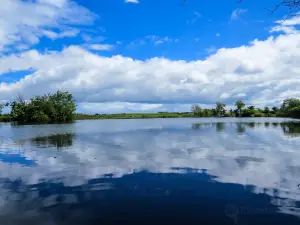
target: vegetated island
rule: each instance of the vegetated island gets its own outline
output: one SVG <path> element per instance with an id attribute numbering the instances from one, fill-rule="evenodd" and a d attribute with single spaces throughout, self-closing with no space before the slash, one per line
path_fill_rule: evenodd
<path id="1" fill-rule="evenodd" d="M 80 114 L 76 113 L 76 102 L 71 93 L 67 92 L 58 91 L 53 94 L 46 94 L 42 96 L 38 96 L 34 97 L 29 100 L 25 100 L 19 96 L 16 101 L 4 104 L 0 104 L 0 122 L 36 123 L 63 123 L 70 122 L 74 120 L 99 119 L 128 119 L 173 118 L 184 118 L 207 117 L 279 117 L 300 118 L 300 99 L 294 98 L 289 98 L 283 101 L 280 107 L 266 107 L 262 109 L 251 106 L 247 106 L 244 102 L 240 100 L 235 103 L 235 109 L 226 110 L 226 104 L 219 102 L 216 103 L 216 107 L 211 109 L 203 109 L 197 104 L 191 105 L 191 112 L 169 112 L 147 113 L 132 113 L 110 114 Z M 1 114 L 3 108 L 10 106 L 11 110 L 10 114 Z"/>

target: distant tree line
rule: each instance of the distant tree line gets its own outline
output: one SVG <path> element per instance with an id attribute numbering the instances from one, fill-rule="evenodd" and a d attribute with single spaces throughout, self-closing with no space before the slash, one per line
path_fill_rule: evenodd
<path id="1" fill-rule="evenodd" d="M 0 121 L 5 122 L 34 123 L 43 123 L 68 122 L 76 119 L 80 120 L 85 119 L 121 119 L 172 118 L 195 117 L 285 117 L 300 118 L 300 99 L 292 98 L 284 100 L 280 107 L 264 107 L 263 109 L 257 108 L 251 105 L 247 107 L 244 102 L 240 100 L 235 103 L 235 109 L 226 110 L 226 104 L 217 101 L 215 108 L 209 109 L 203 109 L 197 104 L 192 105 L 190 112 L 169 112 L 147 113 L 137 113 L 105 114 L 96 114 L 92 115 L 84 114 L 76 114 L 76 103 L 71 93 L 58 91 L 54 94 L 49 94 L 41 96 L 37 96 L 26 101 L 21 97 L 19 96 L 16 101 L 0 105 Z M 6 106 L 10 106 L 11 110 L 10 114 L 1 115 L 2 109 Z"/>
<path id="2" fill-rule="evenodd" d="M 216 107 L 212 109 L 202 109 L 198 104 L 192 105 L 191 110 L 195 117 L 201 117 L 285 117 L 300 118 L 300 99 L 292 98 L 284 100 L 280 108 L 276 107 L 269 108 L 268 106 L 263 109 L 257 108 L 251 105 L 247 107 L 245 103 L 240 100 L 235 103 L 235 109 L 226 110 L 226 105 L 220 102 L 216 102 Z"/>
<path id="3" fill-rule="evenodd" d="M 42 96 L 38 96 L 34 97 L 27 101 L 20 96 L 13 102 L 0 105 L 0 121 L 8 121 L 24 123 L 40 123 L 63 122 L 68 122 L 73 120 L 75 115 L 76 107 L 75 99 L 73 97 L 71 93 L 67 92 L 58 91 L 54 94 L 47 94 Z M 10 114 L 2 115 L 1 117 L 1 113 L 4 106 L 10 106 L 11 110 Z"/>

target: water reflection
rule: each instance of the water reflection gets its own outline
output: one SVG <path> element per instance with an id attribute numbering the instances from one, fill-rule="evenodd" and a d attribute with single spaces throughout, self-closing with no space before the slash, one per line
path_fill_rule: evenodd
<path id="1" fill-rule="evenodd" d="M 300 122 L 285 122 L 281 123 L 275 122 L 263 122 L 265 123 L 257 122 L 239 122 L 233 123 L 217 122 L 215 123 L 196 123 L 192 124 L 192 129 L 193 129 L 197 130 L 203 128 L 201 127 L 206 127 L 210 126 L 211 127 L 215 127 L 217 132 L 222 132 L 226 131 L 225 127 L 225 123 L 226 124 L 232 127 L 232 126 L 236 126 L 236 133 L 239 134 L 243 134 L 245 133 L 247 128 L 260 128 L 258 127 L 263 126 L 267 129 L 271 127 L 269 126 L 272 126 L 272 128 L 276 128 L 280 126 L 284 134 L 291 137 L 296 137 L 300 136 Z"/>
<path id="2" fill-rule="evenodd" d="M 299 180 L 300 174 L 300 139 L 294 134 L 299 134 L 299 123 L 279 120 L 262 121 L 255 119 L 249 121 L 220 119 L 199 121 L 190 119 L 178 120 L 142 120 L 81 121 L 73 125 L 12 127 L 5 125 L 0 128 L 0 135 L 6 140 L 0 143 L 0 221 L 7 225 L 9 220 L 16 219 L 11 224 L 20 224 L 21 220 L 28 224 L 87 224 L 137 222 L 141 223 L 146 216 L 151 222 L 156 223 L 173 219 L 175 223 L 199 224 L 205 222 L 221 224 L 252 224 L 283 223 L 298 224 L 300 196 Z M 232 204 L 240 210 L 232 214 Z M 57 152 L 56 148 L 65 148 Z M 21 139 L 23 144 L 16 144 Z"/>
<path id="3" fill-rule="evenodd" d="M 280 124 L 282 129 L 284 133 L 290 136 L 295 137 L 299 137 L 300 135 L 300 123 L 283 123 L 281 124 Z"/>
<path id="4" fill-rule="evenodd" d="M 221 132 L 225 130 L 225 123 L 221 122 L 217 122 L 216 125 L 216 130 L 217 132 Z"/>
<path id="5" fill-rule="evenodd" d="M 241 123 L 237 123 L 236 126 L 236 131 L 238 134 L 242 134 L 245 133 L 246 129 L 246 124 Z"/>
<path id="6" fill-rule="evenodd" d="M 58 148 L 56 149 L 60 149 L 64 147 L 68 147 L 72 146 L 73 142 L 74 137 L 75 139 L 75 134 L 73 133 L 57 133 L 59 134 L 54 134 L 47 136 L 42 136 L 34 138 L 31 139 L 32 143 L 38 147 L 42 148 L 53 147 L 51 146 Z"/>
<path id="7" fill-rule="evenodd" d="M 161 224 L 161 222 L 171 222 L 177 224 L 201 224 L 205 222 L 211 224 L 280 224 L 285 223 L 296 224 L 300 221 L 291 215 L 281 216 L 282 207 L 272 204 L 273 199 L 267 192 L 257 195 L 252 192 L 255 187 L 250 185 L 246 187 L 232 183 L 223 183 L 216 181 L 216 177 L 211 175 L 205 170 L 200 171 L 193 168 L 174 168 L 174 171 L 180 171 L 185 173 L 151 173 L 144 171 L 126 175 L 119 178 L 104 178 L 91 180 L 84 185 L 71 187 L 58 183 L 40 183 L 36 185 L 25 186 L 20 182 L 7 182 L 4 190 L 6 191 L 5 208 L 0 211 L 0 219 L 3 224 L 18 224 L 22 222 L 29 224 L 109 224 L 118 224 L 126 222 Z M 288 200 L 278 199 L 281 205 L 286 205 L 284 209 L 292 211 L 296 209 Z"/>

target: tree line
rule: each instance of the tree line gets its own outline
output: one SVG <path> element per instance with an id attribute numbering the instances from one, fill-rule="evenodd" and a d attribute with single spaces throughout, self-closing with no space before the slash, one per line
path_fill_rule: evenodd
<path id="1" fill-rule="evenodd" d="M 216 107 L 212 109 L 203 109 L 197 104 L 192 105 L 191 110 L 195 117 L 201 117 L 285 117 L 300 118 L 300 99 L 294 98 L 291 98 L 284 100 L 280 107 L 271 107 L 273 108 L 265 107 L 264 109 L 256 108 L 251 105 L 246 107 L 246 104 L 241 100 L 235 101 L 235 109 L 226 110 L 226 104 L 220 102 L 216 102 Z"/>
<path id="2" fill-rule="evenodd" d="M 300 118 L 300 99 L 292 98 L 284 100 L 280 107 L 264 107 L 263 109 L 257 108 L 252 105 L 248 106 L 241 100 L 235 102 L 235 109 L 226 110 L 226 104 L 217 101 L 215 108 L 209 109 L 203 109 L 197 104 L 192 105 L 191 112 L 169 112 L 147 113 L 132 113 L 128 114 L 124 113 L 118 114 L 96 114 L 92 115 L 80 114 L 76 114 L 76 102 L 71 93 L 67 92 L 57 91 L 56 93 L 33 97 L 29 100 L 25 100 L 20 96 L 13 102 L 4 104 L 0 104 L 0 121 L 5 122 L 34 123 L 44 123 L 69 122 L 75 119 L 122 119 L 157 118 L 171 118 L 194 117 L 285 117 Z M 8 114 L 1 115 L 2 109 L 10 105 L 11 112 Z"/>

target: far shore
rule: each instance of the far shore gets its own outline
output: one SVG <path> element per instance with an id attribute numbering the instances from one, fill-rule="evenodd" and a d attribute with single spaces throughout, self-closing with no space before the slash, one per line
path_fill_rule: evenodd
<path id="1" fill-rule="evenodd" d="M 170 118 L 195 118 L 193 119 L 200 118 L 288 118 L 292 119 L 294 118 L 278 116 L 277 117 L 273 115 L 267 116 L 260 116 L 252 117 L 254 116 L 247 117 L 243 117 L 225 116 L 221 117 L 213 116 L 206 116 L 198 117 L 200 116 L 195 116 L 193 112 L 160 112 L 156 113 L 130 113 L 108 114 L 78 114 L 78 113 L 74 115 L 74 121 L 83 120 L 97 120 L 124 119 L 141 119 Z M 0 122 L 11 122 L 9 119 L 9 114 L 4 114 L 0 116 Z"/>

